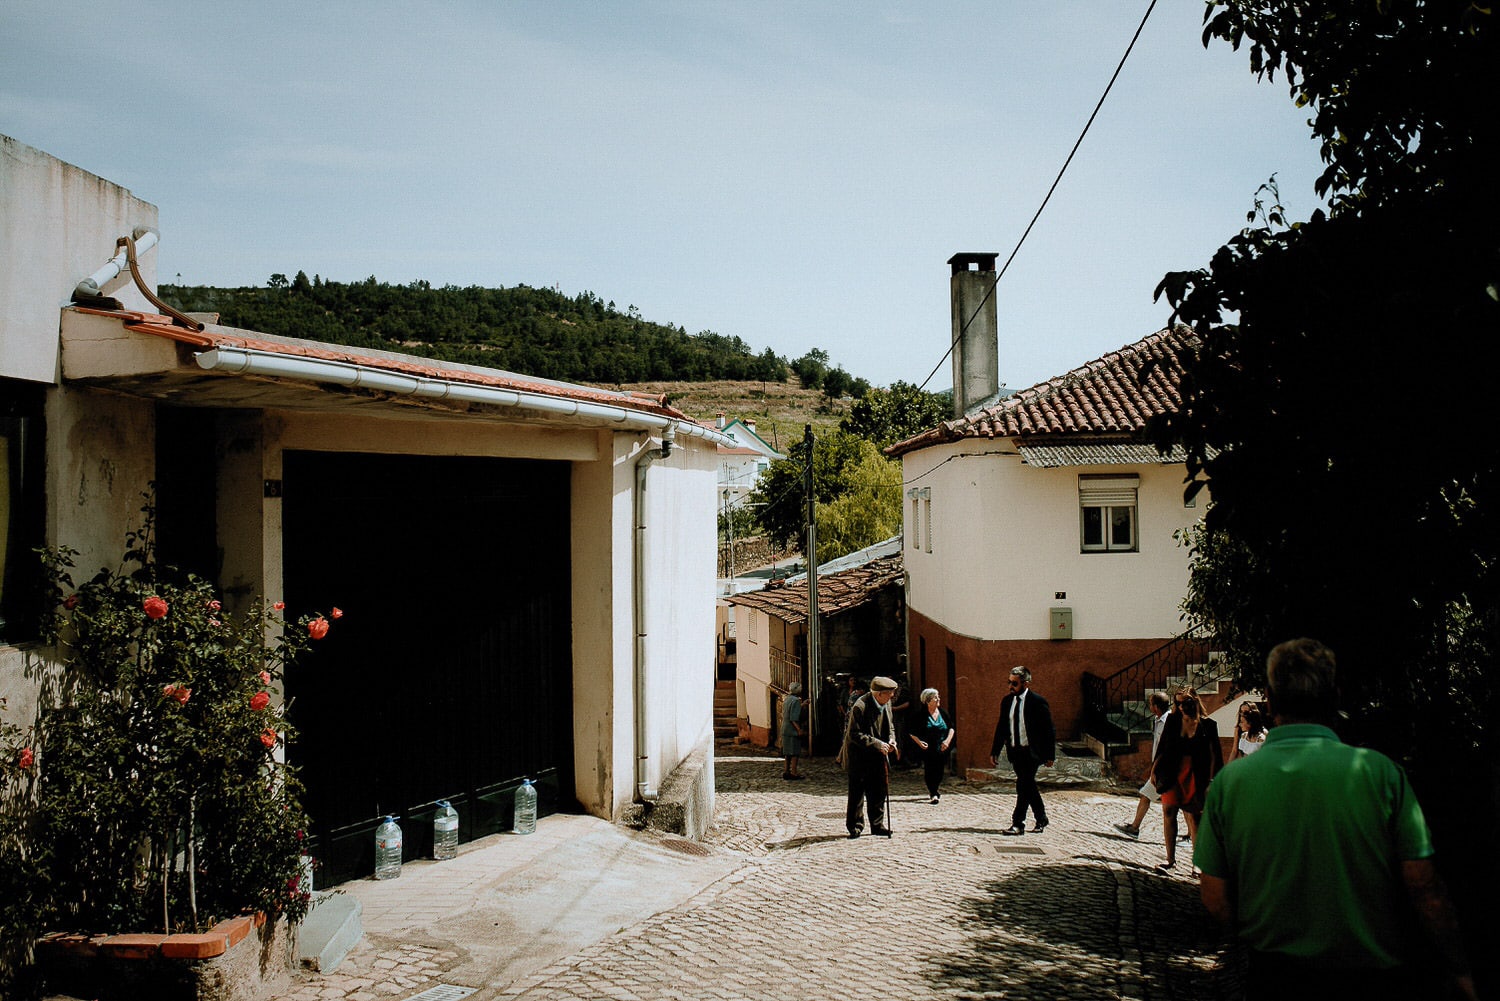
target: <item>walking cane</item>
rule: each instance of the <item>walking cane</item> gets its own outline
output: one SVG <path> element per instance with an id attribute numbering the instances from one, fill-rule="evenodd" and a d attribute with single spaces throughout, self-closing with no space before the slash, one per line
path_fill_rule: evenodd
<path id="1" fill-rule="evenodd" d="M 886 785 L 885 796 L 885 837 L 890 838 L 893 833 L 890 799 L 890 781 L 891 769 L 888 755 L 882 755 L 885 772 Z"/>

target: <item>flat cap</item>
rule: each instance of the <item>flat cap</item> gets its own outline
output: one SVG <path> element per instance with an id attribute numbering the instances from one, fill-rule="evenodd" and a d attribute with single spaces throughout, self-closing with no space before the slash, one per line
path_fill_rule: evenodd
<path id="1" fill-rule="evenodd" d="M 898 687 L 896 682 L 891 678 L 883 676 L 875 676 L 870 683 L 870 690 L 873 692 L 888 691 L 895 691 Z"/>

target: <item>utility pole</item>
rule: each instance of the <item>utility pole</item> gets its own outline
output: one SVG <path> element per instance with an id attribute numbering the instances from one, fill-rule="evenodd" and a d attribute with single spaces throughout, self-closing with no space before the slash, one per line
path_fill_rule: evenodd
<path id="1" fill-rule="evenodd" d="M 729 583 L 728 594 L 736 594 L 735 583 L 735 559 L 733 525 L 733 516 L 730 506 L 730 490 L 726 487 L 723 493 L 729 552 L 728 557 Z"/>
<path id="2" fill-rule="evenodd" d="M 806 557 L 808 569 L 808 587 L 807 664 L 808 670 L 807 693 L 808 703 L 809 745 L 816 737 L 817 704 L 821 690 L 820 623 L 818 605 L 818 589 L 814 479 L 813 474 L 815 441 L 810 424 L 806 424 L 804 432 L 805 457 L 804 484 L 807 514 Z"/>

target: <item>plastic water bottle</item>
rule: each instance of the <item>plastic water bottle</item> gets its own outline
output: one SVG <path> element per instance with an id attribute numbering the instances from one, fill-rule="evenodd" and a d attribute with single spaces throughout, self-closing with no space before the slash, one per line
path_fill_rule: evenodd
<path id="1" fill-rule="evenodd" d="M 434 817 L 433 840 L 433 857 L 438 860 L 454 859 L 457 853 L 459 818 L 458 813 L 447 800 L 437 802 L 437 810 Z"/>
<path id="2" fill-rule="evenodd" d="M 514 799 L 514 832 L 520 834 L 535 833 L 537 812 L 537 792 L 527 777 L 520 787 L 516 788 Z"/>
<path id="3" fill-rule="evenodd" d="M 391 815 L 387 815 L 375 831 L 376 856 L 375 861 L 375 879 L 391 879 L 399 877 L 401 871 L 403 852 L 402 830 Z"/>

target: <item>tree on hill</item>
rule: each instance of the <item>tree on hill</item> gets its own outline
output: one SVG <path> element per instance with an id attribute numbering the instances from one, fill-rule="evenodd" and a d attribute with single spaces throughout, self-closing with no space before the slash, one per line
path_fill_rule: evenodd
<path id="1" fill-rule="evenodd" d="M 842 430 L 869 440 L 882 449 L 938 425 L 952 416 L 951 391 L 943 393 L 929 393 L 912 384 L 897 380 L 890 387 L 871 389 L 855 402 L 840 424 Z"/>
<path id="2" fill-rule="evenodd" d="M 1245 230 L 1219 249 L 1206 269 L 1168 274 L 1158 289 L 1203 338 L 1183 377 L 1181 410 L 1157 428 L 1160 441 L 1186 445 L 1193 484 L 1208 484 L 1213 499 L 1194 549 L 1187 609 L 1227 640 L 1243 684 L 1260 685 L 1267 648 L 1294 635 L 1314 635 L 1336 649 L 1352 737 L 1380 745 L 1410 764 L 1435 828 L 1456 838 L 1493 829 L 1494 797 L 1478 796 L 1485 817 L 1473 817 L 1472 781 L 1496 773 L 1496 652 L 1500 647 L 1500 441 L 1493 433 L 1490 357 L 1500 322 L 1500 192 L 1492 173 L 1500 120 L 1493 108 L 1500 58 L 1492 9 L 1461 2 L 1218 2 L 1207 10 L 1205 38 L 1248 46 L 1252 70 L 1269 79 L 1279 72 L 1298 104 L 1307 108 L 1327 166 L 1316 186 L 1331 210 L 1288 225 L 1273 183 L 1263 190 Z M 1494 857 L 1475 843 L 1471 860 L 1493 885 Z"/>
<path id="3" fill-rule="evenodd" d="M 298 271 L 294 280 L 275 273 L 265 288 L 160 287 L 163 300 L 181 310 L 218 312 L 226 325 L 356 347 L 390 350 L 550 378 L 605 384 L 671 380 L 692 381 L 720 380 L 785 382 L 790 365 L 768 348 L 758 354 L 740 338 L 705 330 L 690 336 L 681 327 L 645 321 L 633 306 L 624 314 L 589 290 L 570 297 L 551 289 L 535 289 L 522 285 L 507 289 L 433 287 L 423 279 L 402 286 L 379 282 L 374 276 L 357 283 L 327 282 Z"/>
<path id="4" fill-rule="evenodd" d="M 901 529 L 900 465 L 884 457 L 874 443 L 837 429 L 814 439 L 813 484 L 819 533 L 818 562 L 826 561 L 896 535 Z M 805 546 L 806 506 L 804 480 L 806 445 L 800 439 L 788 449 L 788 458 L 773 462 L 750 497 L 752 509 L 757 511 L 761 527 L 776 545 L 783 547 Z"/>

